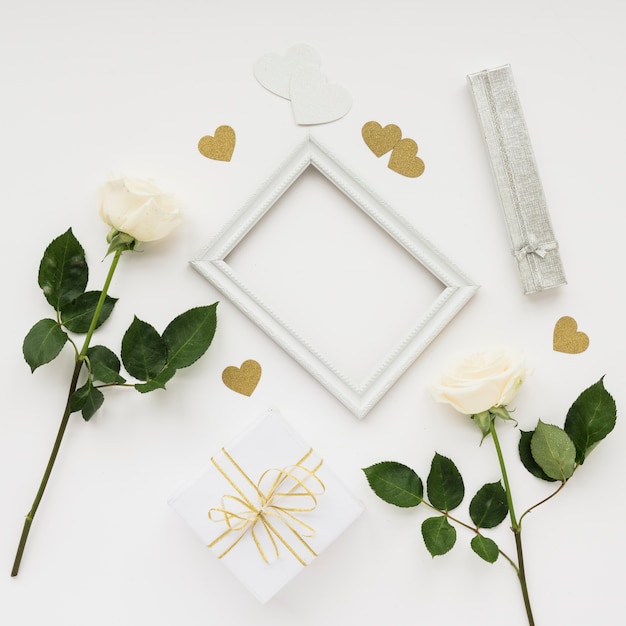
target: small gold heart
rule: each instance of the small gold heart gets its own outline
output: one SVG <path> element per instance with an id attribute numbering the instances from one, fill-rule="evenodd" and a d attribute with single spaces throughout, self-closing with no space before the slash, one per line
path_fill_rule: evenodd
<path id="1" fill-rule="evenodd" d="M 236 136 L 234 131 L 230 126 L 224 125 L 217 128 L 214 136 L 203 136 L 198 143 L 198 148 L 201 154 L 206 157 L 214 160 L 225 161 L 230 161 L 235 147 Z"/>
<path id="2" fill-rule="evenodd" d="M 555 351 L 573 354 L 577 354 L 585 351 L 589 345 L 589 337 L 583 332 L 577 330 L 578 326 L 575 319 L 568 316 L 563 316 L 556 322 L 553 335 L 553 347 Z"/>
<path id="3" fill-rule="evenodd" d="M 400 128 L 393 124 L 386 125 L 384 128 L 378 122 L 370 121 L 365 124 L 362 128 L 362 136 L 366 144 L 375 155 L 379 157 L 393 149 L 396 144 L 401 140 L 402 132 Z"/>
<path id="4" fill-rule="evenodd" d="M 222 379 L 225 385 L 232 390 L 243 395 L 251 396 L 257 386 L 260 379 L 262 370 L 260 364 L 254 360 L 247 360 L 242 363 L 240 368 L 233 366 L 226 367 L 222 373 Z"/>
<path id="5" fill-rule="evenodd" d="M 388 163 L 388 167 L 400 174 L 412 178 L 420 176 L 424 171 L 425 167 L 424 162 L 420 158 L 416 156 L 418 148 L 417 144 L 413 139 L 406 138 L 400 140 L 394 147 Z"/>

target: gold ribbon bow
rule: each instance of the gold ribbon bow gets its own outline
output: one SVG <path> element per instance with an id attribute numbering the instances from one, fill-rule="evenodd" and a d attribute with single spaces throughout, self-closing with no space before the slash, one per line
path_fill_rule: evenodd
<path id="1" fill-rule="evenodd" d="M 244 489 L 220 465 L 215 458 L 211 459 L 213 464 L 238 495 L 223 495 L 220 507 L 211 508 L 208 513 L 209 520 L 226 523 L 227 529 L 208 545 L 210 549 L 234 532 L 238 535 L 217 558 L 222 558 L 235 547 L 249 530 L 263 562 L 269 563 L 268 552 L 272 552 L 272 560 L 279 558 L 279 544 L 282 544 L 304 567 L 308 563 L 298 552 L 297 547 L 303 548 L 313 556 L 318 556 L 304 538 L 314 536 L 315 529 L 300 518 L 299 514 L 313 511 L 317 507 L 318 497 L 326 489 L 316 473 L 322 465 L 322 459 L 311 470 L 302 465 L 313 453 L 312 448 L 294 465 L 281 469 L 267 469 L 261 476 L 256 484 L 226 450 L 221 450 L 232 466 L 255 495 L 256 503 L 246 493 Z"/>

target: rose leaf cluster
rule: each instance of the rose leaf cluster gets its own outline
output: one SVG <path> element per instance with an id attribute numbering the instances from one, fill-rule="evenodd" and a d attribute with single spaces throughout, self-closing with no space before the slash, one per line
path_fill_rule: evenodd
<path id="1" fill-rule="evenodd" d="M 380 462 L 363 469 L 370 487 L 379 498 L 398 507 L 414 507 L 426 501 L 429 508 L 439 513 L 425 519 L 421 526 L 422 536 L 425 546 L 432 557 L 443 555 L 453 548 L 457 540 L 456 528 L 451 523 L 449 513 L 457 508 L 463 501 L 465 494 L 464 482 L 460 472 L 452 460 L 436 452 L 432 460 L 426 483 L 426 496 L 423 481 L 413 469 L 401 463 L 393 461 Z M 469 505 L 469 513 L 477 533 L 470 543 L 472 550 L 483 559 L 492 563 L 498 558 L 499 552 L 497 544 L 482 533 L 482 529 L 488 529 L 499 525 L 508 515 L 508 505 L 505 492 L 500 482 L 484 484 L 472 498 Z"/>
<path id="2" fill-rule="evenodd" d="M 68 342 L 74 346 L 78 360 L 84 361 L 87 373 L 85 378 L 72 394 L 69 404 L 71 412 L 81 411 L 83 418 L 88 421 L 105 401 L 101 388 L 127 384 L 121 373 L 121 361 L 113 351 L 102 345 L 90 346 L 82 356 L 71 338 L 72 334 L 84 335 L 100 327 L 113 312 L 117 299 L 98 291 L 87 291 L 89 271 L 84 250 L 70 228 L 47 246 L 40 264 L 38 281 L 45 297 L 54 310 L 54 317 L 45 318 L 36 323 L 27 334 L 23 343 L 23 355 L 32 372 L 56 358 Z M 161 335 L 147 323 L 135 318 L 124 335 L 121 346 L 121 358 L 128 373 L 139 381 L 133 385 L 140 393 L 164 388 L 166 384 L 179 369 L 189 366 L 202 356 L 210 346 L 216 329 L 216 303 L 208 306 L 195 307 L 176 317 Z"/>

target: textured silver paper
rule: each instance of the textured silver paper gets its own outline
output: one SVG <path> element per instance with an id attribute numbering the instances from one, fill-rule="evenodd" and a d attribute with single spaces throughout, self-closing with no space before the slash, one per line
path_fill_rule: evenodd
<path id="1" fill-rule="evenodd" d="M 510 65 L 506 65 L 468 75 L 468 80 L 484 135 L 498 192 L 507 226 L 512 252 L 517 262 L 524 293 L 528 294 L 566 284 L 566 280 L 528 133 Z"/>

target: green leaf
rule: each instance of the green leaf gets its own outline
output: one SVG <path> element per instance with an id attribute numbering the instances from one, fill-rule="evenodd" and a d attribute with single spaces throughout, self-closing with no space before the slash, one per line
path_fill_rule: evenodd
<path id="1" fill-rule="evenodd" d="M 162 371 L 167 359 L 167 346 L 156 330 L 149 324 L 140 320 L 136 316 L 122 339 L 121 356 L 124 366 L 130 375 L 141 381 L 147 381 L 156 377 Z"/>
<path id="2" fill-rule="evenodd" d="M 471 541 L 471 548 L 476 554 L 489 563 L 493 563 L 498 559 L 499 553 L 499 549 L 496 543 L 489 538 L 477 534 Z"/>
<path id="3" fill-rule="evenodd" d="M 177 370 L 169 368 L 166 364 L 164 369 L 154 378 L 144 383 L 139 383 L 134 385 L 135 389 L 141 393 L 146 393 L 160 389 L 166 389 L 166 384 L 175 374 Z"/>
<path id="4" fill-rule="evenodd" d="M 77 298 L 69 303 L 61 307 L 61 319 L 64 326 L 69 330 L 76 333 L 87 333 L 93 319 L 101 293 L 100 291 L 89 291 L 82 294 Z M 100 327 L 109 317 L 117 301 L 118 300 L 107 295 L 100 312 L 95 328 Z"/>
<path id="5" fill-rule="evenodd" d="M 208 349 L 214 336 L 217 323 L 216 312 L 217 302 L 212 305 L 193 308 L 176 317 L 167 327 L 163 333 L 162 337 L 167 346 L 168 352 L 168 367 L 178 369 L 188 367 L 200 358 Z"/>
<path id="6" fill-rule="evenodd" d="M 498 525 L 506 518 L 508 511 L 508 507 L 505 490 L 499 482 L 485 484 L 480 488 L 470 503 L 469 511 L 471 519 L 478 528 L 492 528 Z"/>
<path id="7" fill-rule="evenodd" d="M 72 395 L 70 399 L 70 408 L 71 412 L 81 411 L 84 420 L 88 422 L 102 405 L 104 401 L 104 396 L 101 391 L 93 386 L 90 378 L 84 385 L 76 390 Z"/>
<path id="8" fill-rule="evenodd" d="M 100 390 L 92 386 L 91 386 L 89 394 L 86 402 L 82 408 L 82 416 L 85 421 L 89 421 L 102 405 L 104 401 L 104 395 Z"/>
<path id="9" fill-rule="evenodd" d="M 571 477 L 574 471 L 576 455 L 576 449 L 569 435 L 558 426 L 546 424 L 540 420 L 531 440 L 531 452 L 535 461 L 548 476 L 557 480 L 564 481 Z"/>
<path id="10" fill-rule="evenodd" d="M 40 366 L 49 362 L 56 358 L 69 338 L 54 319 L 42 319 L 33 326 L 27 334 L 23 343 L 23 355 L 32 372 Z"/>
<path id="11" fill-rule="evenodd" d="M 555 481 L 556 479 L 552 478 L 545 473 L 533 458 L 531 450 L 531 441 L 534 431 L 520 431 L 520 439 L 518 448 L 521 461 L 525 468 L 533 475 L 545 481 Z"/>
<path id="12" fill-rule="evenodd" d="M 436 508 L 442 511 L 449 511 L 457 507 L 462 502 L 464 495 L 464 486 L 462 476 L 453 462 L 449 459 L 437 453 L 432 460 L 430 472 L 427 479 L 427 492 L 430 503 Z"/>
<path id="13" fill-rule="evenodd" d="M 70 398 L 69 403 L 70 412 L 76 412 L 81 410 L 86 405 L 90 391 L 91 387 L 91 381 L 89 381 L 74 391 Z"/>
<path id="14" fill-rule="evenodd" d="M 576 448 L 576 462 L 582 464 L 593 448 L 613 430 L 616 422 L 616 406 L 613 398 L 604 387 L 603 377 L 599 381 L 581 393 L 568 412 L 564 427 L 565 430 L 572 440 Z"/>
<path id="15" fill-rule="evenodd" d="M 57 310 L 75 299 L 84 292 L 88 281 L 88 268 L 83 248 L 73 234 L 71 228 L 62 235 L 53 240 L 46 249 L 40 263 L 38 278 L 38 282 L 48 302 Z"/>
<path id="16" fill-rule="evenodd" d="M 421 529 L 423 539 L 427 549 L 432 557 L 444 554 L 451 550 L 456 541 L 456 529 L 450 524 L 445 516 L 427 518 L 422 524 Z"/>
<path id="17" fill-rule="evenodd" d="M 138 383 L 134 385 L 134 388 L 141 393 L 148 393 L 157 390 L 163 390 L 166 388 L 165 385 L 156 379 L 155 379 L 142 383 Z"/>
<path id="18" fill-rule="evenodd" d="M 93 379 L 100 381 L 106 384 L 123 384 L 126 380 L 119 374 L 121 365 L 117 356 L 109 349 L 101 345 L 96 345 L 89 348 L 86 355 L 90 362 Z"/>
<path id="19" fill-rule="evenodd" d="M 363 469 L 371 488 L 382 500 L 399 507 L 413 507 L 419 505 L 423 499 L 423 483 L 419 476 L 410 468 L 398 462 L 384 461 Z"/>

